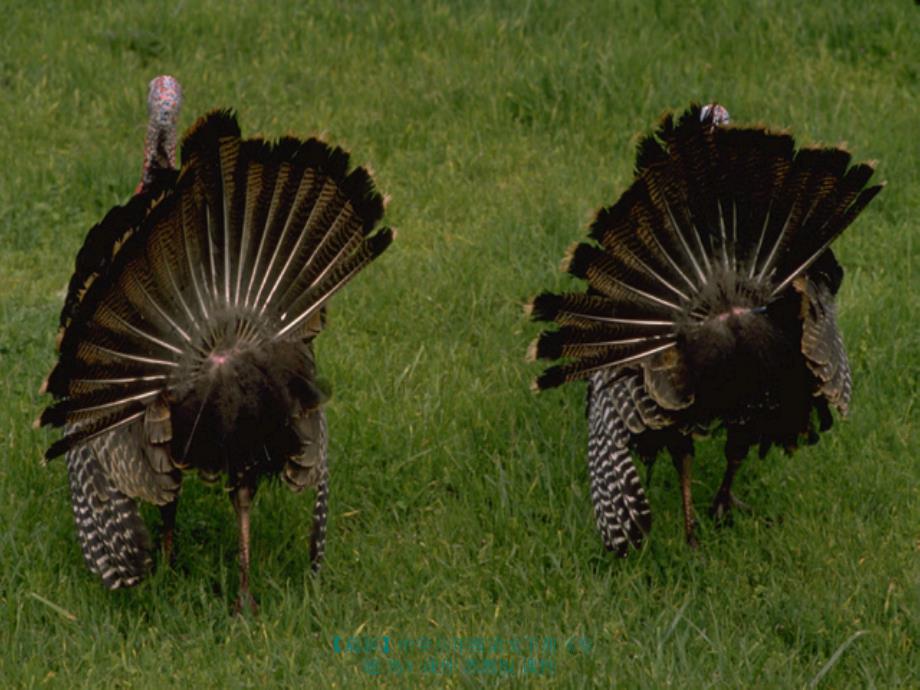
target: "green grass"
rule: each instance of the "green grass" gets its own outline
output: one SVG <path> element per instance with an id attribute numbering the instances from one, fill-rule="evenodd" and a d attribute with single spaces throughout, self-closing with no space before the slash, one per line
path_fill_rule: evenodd
<path id="1" fill-rule="evenodd" d="M 0 540 L 0 685 L 33 687 L 518 687 L 531 684 L 549 687 L 920 687 L 920 447 L 917 437 L 920 175 L 917 140 L 919 9 L 910 2 L 702 2 L 468 3 L 282 3 L 60 3 L 12 0 L 0 26 Z M 208 108 L 233 105 L 247 134 L 322 133 L 374 167 L 380 187 L 392 197 L 386 220 L 400 230 L 396 244 L 333 303 L 331 326 L 319 340 L 319 366 L 336 391 L 328 410 L 331 430 L 332 498 L 327 564 L 319 580 L 308 575 L 309 501 L 275 483 L 262 488 L 254 510 L 254 588 L 262 609 L 255 620 L 228 616 L 236 589 L 236 532 L 230 503 L 220 490 L 187 480 L 179 515 L 179 562 L 134 591 L 109 593 L 85 570 L 74 534 L 64 465 L 38 463 L 52 436 L 29 426 L 44 402 L 35 391 L 53 360 L 53 339 L 64 287 L 85 232 L 109 207 L 128 198 L 139 173 L 147 80 L 164 71 L 180 78 L 186 93 L 183 127 Z M 703 519 L 699 553 L 683 545 L 674 473 L 662 463 L 649 491 L 656 522 L 647 548 L 622 562 L 604 552 L 594 527 L 586 477 L 583 390 L 578 386 L 534 398 L 527 385 L 538 369 L 522 360 L 536 329 L 520 311 L 532 293 L 571 284 L 556 268 L 566 246 L 583 236 L 592 211 L 613 199 L 630 181 L 634 144 L 664 110 L 717 98 L 736 120 L 791 128 L 802 143 L 847 141 L 857 160 L 876 159 L 887 188 L 835 247 L 847 274 L 838 309 L 856 381 L 851 416 L 813 448 L 746 463 L 736 488 L 755 511 L 721 532 Z M 334 651 L 334 639 L 362 635 L 404 640 L 553 638 L 555 670 L 547 675 L 392 672 L 391 661 L 422 663 L 429 653 L 394 649 L 389 655 Z M 721 440 L 700 443 L 694 494 L 704 507 L 722 475 Z M 367 659 L 383 662 L 381 676 L 368 673 Z"/>

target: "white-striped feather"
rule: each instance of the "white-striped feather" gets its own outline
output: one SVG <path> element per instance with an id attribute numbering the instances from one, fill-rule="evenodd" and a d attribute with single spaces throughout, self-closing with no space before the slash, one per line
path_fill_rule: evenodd
<path id="1" fill-rule="evenodd" d="M 206 229 L 208 248 L 208 255 L 211 279 L 210 286 L 210 292 L 213 298 L 215 305 L 219 303 L 218 280 L 216 261 L 215 255 L 217 250 L 217 245 L 214 238 L 217 233 L 211 207 L 205 203 Z"/>
<path id="2" fill-rule="evenodd" d="M 690 298 L 683 292 L 673 285 L 645 262 L 631 251 L 627 250 L 628 252 L 640 266 L 649 273 L 665 287 L 670 290 L 685 302 L 689 302 Z"/>
<path id="3" fill-rule="evenodd" d="M 664 245 L 657 236 L 653 228 L 650 233 L 649 233 L 654 241 L 656 246 L 661 254 L 663 255 L 678 274 L 687 284 L 691 291 L 695 292 L 699 289 L 684 272 L 676 261 L 667 250 Z"/>
<path id="4" fill-rule="evenodd" d="M 663 345 L 632 355 L 616 360 L 603 363 L 580 371 L 576 374 L 577 378 L 581 378 L 594 372 L 609 368 L 621 366 L 647 357 L 675 346 L 677 342 L 670 342 Z"/>
<path id="5" fill-rule="evenodd" d="M 775 241 L 772 248 L 768 254 L 757 276 L 757 280 L 762 280 L 772 266 L 779 248 L 781 245 L 796 207 L 795 204 L 793 204 Z"/>
<path id="6" fill-rule="evenodd" d="M 308 173 L 312 171 L 307 171 L 301 178 L 296 195 L 292 203 L 280 235 L 276 243 L 270 260 L 266 268 L 258 291 L 254 300 L 253 306 L 258 309 L 260 314 L 263 314 L 283 277 L 287 267 L 297 252 L 296 248 L 303 240 L 304 234 L 304 228 L 300 228 L 300 235 L 296 241 L 295 248 L 290 251 L 287 261 L 280 271 L 261 308 L 260 305 L 261 296 L 271 276 L 275 264 L 278 259 L 281 249 L 292 227 L 297 208 L 302 203 L 304 198 L 308 193 L 313 181 L 313 176 Z M 311 216 L 316 207 L 314 206 Z"/>
<path id="7" fill-rule="evenodd" d="M 772 208 L 772 200 L 765 214 L 764 220 L 756 246 L 753 251 L 750 260 L 748 275 L 749 278 L 754 278 L 754 274 L 758 266 L 760 253 L 767 228 L 769 224 Z"/>
<path id="8" fill-rule="evenodd" d="M 301 273 L 313 264 L 319 254 L 332 240 L 337 234 L 341 225 L 348 222 L 354 212 L 350 202 L 346 202 L 321 240 L 313 250 L 303 266 Z M 352 246 L 352 240 L 360 237 L 360 233 L 357 228 L 353 233 L 351 238 L 344 243 L 335 257 L 327 263 L 327 268 L 337 263 L 341 255 L 349 250 Z M 310 288 L 319 282 L 319 277 L 311 282 Z"/>
<path id="9" fill-rule="evenodd" d="M 324 295 L 313 302 L 308 308 L 282 328 L 274 335 L 274 339 L 282 338 L 285 334 L 292 330 L 322 307 L 323 304 L 342 287 L 349 282 L 351 278 L 364 268 L 367 262 L 359 262 L 359 263 L 336 283 L 327 290 Z M 335 262 L 331 262 L 320 276 L 311 284 L 315 286 Z"/>
<path id="10" fill-rule="evenodd" d="M 146 410 L 141 410 L 93 432 L 82 438 L 77 442 L 81 444 L 85 443 L 91 440 L 130 423 L 147 413 Z"/>
<path id="11" fill-rule="evenodd" d="M 773 298 L 789 285 L 793 280 L 809 268 L 828 248 L 836 238 L 836 234 L 821 245 L 819 249 L 812 254 L 776 286 L 770 294 L 770 298 Z"/>
<path id="12" fill-rule="evenodd" d="M 712 276 L 712 266 L 709 260 L 708 254 L 702 240 L 702 235 L 699 230 L 691 220 L 690 227 L 693 235 L 700 250 L 701 256 L 706 267 L 707 275 Z"/>
<path id="13" fill-rule="evenodd" d="M 309 230 L 314 222 L 316 216 L 325 211 L 328 202 L 320 203 L 327 191 L 334 193 L 336 189 L 335 183 L 329 178 L 324 183 L 317 200 L 314 204 L 308 218 L 301 229 L 294 247 L 291 251 L 274 284 L 258 313 L 263 314 L 265 312 L 288 272 L 292 264 L 301 252 L 304 243 L 310 234 Z M 289 225 L 293 219 L 295 210 L 302 201 L 299 189 L 298 195 L 288 220 Z M 322 243 L 322 240 L 314 250 L 311 256 L 307 261 L 307 266 L 313 260 L 319 247 Z M 323 237 L 323 241 L 329 236 L 329 232 Z M 304 193 L 309 192 L 309 187 Z"/>
<path id="14" fill-rule="evenodd" d="M 224 274 L 224 305 L 231 304 L 230 293 L 231 260 L 230 251 L 231 247 L 230 206 L 234 192 L 233 170 L 227 171 L 224 166 L 223 155 L 218 155 L 221 178 L 222 192 L 223 242 Z M 235 145 L 239 147 L 238 140 Z"/>
<path id="15" fill-rule="evenodd" d="M 107 310 L 112 317 L 122 325 L 134 334 L 171 352 L 178 355 L 182 355 L 184 350 L 145 331 L 126 320 L 113 310 Z"/>
<path id="16" fill-rule="evenodd" d="M 291 165 L 285 162 L 280 165 L 276 179 L 272 197 L 261 235 L 244 301 L 244 306 L 256 306 L 271 269 L 271 265 L 274 259 L 274 253 L 268 265 L 263 271 L 260 268 L 268 234 L 267 230 L 272 227 L 275 221 L 275 216 L 278 212 L 280 197 L 289 177 L 291 170 Z M 262 280 L 258 291 L 250 304 L 250 296 L 256 280 L 261 274 Z M 276 243 L 275 248 L 276 252 L 280 243 Z"/>
<path id="17" fill-rule="evenodd" d="M 122 406 L 132 402 L 136 402 L 158 395 L 161 391 L 161 387 L 115 400 L 86 406 L 76 407 L 69 412 L 69 414 L 78 414 L 88 412 L 99 411 Z"/>
<path id="18" fill-rule="evenodd" d="M 259 188 L 251 198 L 251 202 L 244 205 L 244 214 L 242 222 L 240 245 L 240 252 L 237 270 L 237 277 L 233 302 L 236 307 L 240 307 L 240 297 L 243 275 L 246 270 L 247 253 L 253 231 L 253 216 L 257 206 L 256 202 L 261 194 L 263 165 L 251 160 L 245 177 L 246 189 L 246 200 L 249 201 L 249 183 L 250 179 L 258 180 Z"/>
<path id="19" fill-rule="evenodd" d="M 159 374 L 155 375 L 150 375 L 131 377 L 86 378 L 72 378 L 69 383 L 72 385 L 77 383 L 81 383 L 93 385 L 118 385 L 132 383 L 142 383 L 158 381 L 163 381 L 167 379 L 166 374 Z"/>
<path id="20" fill-rule="evenodd" d="M 166 366 L 174 368 L 179 366 L 176 362 L 149 357 L 144 356 L 131 353 L 127 353 L 116 350 L 94 343 L 88 343 L 87 347 L 95 348 L 112 356 L 129 361 L 133 361 L 145 364 L 149 364 L 157 366 Z"/>
<path id="21" fill-rule="evenodd" d="M 567 347 L 575 346 L 588 348 L 593 347 L 599 348 L 620 345 L 626 345 L 660 341 L 666 339 L 671 339 L 675 337 L 674 333 L 661 334 L 628 338 L 608 340 L 609 341 L 576 342 L 570 341 L 565 343 Z"/>
<path id="22" fill-rule="evenodd" d="M 732 259 L 732 269 L 734 272 L 738 272 L 738 259 L 737 255 L 738 241 L 738 231 L 737 204 L 735 199 L 732 199 L 732 230 L 731 237 Z"/>
<path id="23" fill-rule="evenodd" d="M 172 269 L 170 261 L 165 261 L 164 265 L 169 281 L 171 287 L 178 301 L 189 320 L 190 324 L 200 331 L 201 327 L 190 307 L 182 295 L 182 291 L 179 287 Z"/>
<path id="24" fill-rule="evenodd" d="M 728 253 L 728 242 L 727 231 L 721 202 L 717 200 L 718 218 L 721 243 L 721 250 L 723 261 L 723 266 L 726 271 L 730 270 L 730 263 Z"/>
<path id="25" fill-rule="evenodd" d="M 168 322 L 171 327 L 187 342 L 191 343 L 191 337 L 169 314 L 154 298 L 149 292 L 143 284 L 143 281 L 138 280 L 135 284 L 137 285 L 145 298 L 154 308 L 161 317 Z M 169 261 L 165 262 L 167 271 L 171 274 L 169 267 Z"/>
<path id="26" fill-rule="evenodd" d="M 671 326 L 675 325 L 675 321 L 665 320 L 652 320 L 632 319 L 617 317 L 600 316 L 591 314 L 586 314 L 569 310 L 560 309 L 558 314 L 565 314 L 577 318 L 603 323 L 644 326 Z M 559 320 L 557 316 L 554 320 Z"/>
<path id="27" fill-rule="evenodd" d="M 689 245 L 667 201 L 663 199 L 663 203 L 671 225 L 681 244 L 688 259 L 689 259 L 695 270 L 702 286 L 706 285 L 707 281 L 706 277 L 689 246 Z"/>
<path id="28" fill-rule="evenodd" d="M 605 273 L 605 277 L 609 280 L 634 293 L 644 297 L 656 303 L 660 304 L 678 312 L 681 312 L 681 307 L 674 303 L 664 299 L 646 291 L 640 289 L 624 281 Z"/>
<path id="29" fill-rule="evenodd" d="M 199 283 L 196 273 L 200 270 L 200 266 L 196 266 L 193 262 L 189 242 L 191 233 L 191 229 L 185 222 L 184 213 L 183 216 L 183 222 L 182 233 L 186 259 L 188 264 L 190 278 L 198 303 L 201 308 L 201 315 L 206 323 L 210 318 L 208 309 L 205 303 L 202 287 Z M 181 295 L 181 291 L 176 284 L 176 293 Z"/>

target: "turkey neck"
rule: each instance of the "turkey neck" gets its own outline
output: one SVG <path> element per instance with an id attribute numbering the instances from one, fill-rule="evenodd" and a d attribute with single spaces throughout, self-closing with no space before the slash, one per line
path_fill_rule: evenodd
<path id="1" fill-rule="evenodd" d="M 135 193 L 139 192 L 152 183 L 157 171 L 175 169 L 177 165 L 176 151 L 177 147 L 177 124 L 182 102 L 182 91 L 177 79 L 167 75 L 162 75 L 153 79 L 149 85 L 148 102 L 148 123 L 144 149 L 144 160 L 141 177 Z"/>

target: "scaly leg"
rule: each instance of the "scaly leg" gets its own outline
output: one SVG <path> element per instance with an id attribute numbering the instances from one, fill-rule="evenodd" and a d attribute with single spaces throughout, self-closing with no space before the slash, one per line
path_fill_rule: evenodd
<path id="1" fill-rule="evenodd" d="M 693 457 L 692 453 L 687 453 L 674 461 L 680 476 L 684 529 L 687 543 L 689 547 L 694 549 L 698 547 L 698 542 L 694 534 L 695 521 L 691 488 L 691 469 Z"/>
<path id="2" fill-rule="evenodd" d="M 172 567 L 175 561 L 174 536 L 178 503 L 178 496 L 175 500 L 160 507 L 160 513 L 163 525 L 161 541 L 161 547 L 163 555 L 163 562 Z"/>
<path id="3" fill-rule="evenodd" d="M 253 615 L 258 614 L 258 606 L 249 590 L 250 542 L 250 511 L 254 492 L 249 486 L 239 486 L 231 492 L 231 499 L 238 518 L 239 536 L 239 565 L 240 569 L 239 584 L 239 594 L 234 606 L 234 614 L 240 614 L 245 605 Z"/>
<path id="4" fill-rule="evenodd" d="M 734 478 L 748 452 L 750 445 L 749 440 L 739 434 L 734 433 L 730 430 L 726 441 L 725 452 L 727 462 L 726 469 L 722 482 L 715 495 L 709 511 L 710 517 L 719 525 L 730 525 L 732 509 L 749 510 L 748 506 L 735 498 L 731 490 Z"/>

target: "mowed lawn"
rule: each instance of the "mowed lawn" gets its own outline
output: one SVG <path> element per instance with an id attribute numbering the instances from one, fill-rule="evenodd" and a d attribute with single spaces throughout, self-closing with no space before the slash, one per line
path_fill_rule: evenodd
<path id="1" fill-rule="evenodd" d="M 399 2 L 395 3 L 49 2 L 12 0 L 0 26 L 0 687 L 476 687 L 771 688 L 920 687 L 920 447 L 917 430 L 920 203 L 920 8 L 908 0 L 817 2 Z M 392 197 L 385 220 L 400 232 L 392 248 L 333 301 L 329 328 L 318 340 L 320 370 L 335 391 L 330 404 L 332 494 L 326 563 L 320 578 L 309 575 L 310 499 L 268 482 L 257 497 L 253 515 L 253 588 L 262 608 L 258 618 L 229 616 L 237 585 L 235 518 L 225 491 L 188 477 L 179 510 L 176 567 L 160 569 L 138 589 L 110 593 L 85 569 L 74 532 L 64 463 L 39 463 L 54 434 L 30 427 L 45 400 L 36 391 L 50 366 L 63 293 L 85 233 L 110 207 L 128 199 L 140 173 L 147 81 L 159 72 L 177 75 L 185 89 L 182 129 L 211 107 L 234 106 L 246 135 L 321 134 L 373 167 L 380 188 Z M 528 342 L 540 330 L 523 315 L 522 304 L 537 291 L 574 286 L 557 268 L 567 246 L 584 235 L 593 211 L 615 199 L 631 180 L 635 144 L 666 109 L 683 109 L 691 100 L 723 102 L 737 123 L 763 123 L 793 131 L 800 144 L 847 142 L 856 160 L 875 160 L 887 187 L 834 247 L 846 271 L 838 307 L 855 384 L 850 415 L 816 446 L 747 461 L 735 487 L 754 510 L 721 531 L 703 516 L 697 553 L 683 545 L 675 474 L 663 457 L 649 487 L 655 522 L 647 547 L 622 561 L 604 551 L 594 526 L 585 461 L 584 387 L 576 385 L 535 397 L 528 386 L 540 367 L 523 361 Z M 694 493 L 702 514 L 722 476 L 722 437 L 699 443 Z"/>

